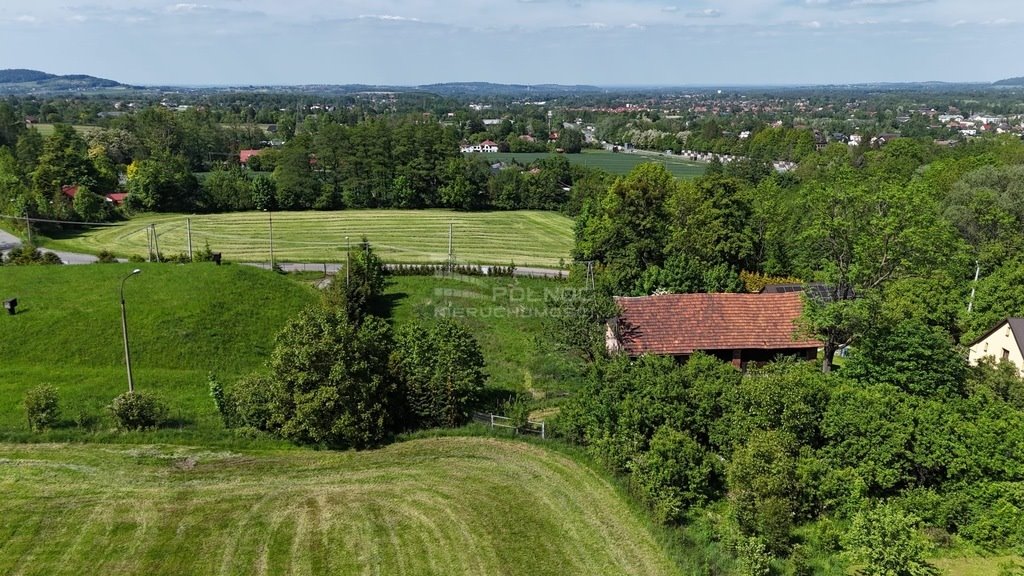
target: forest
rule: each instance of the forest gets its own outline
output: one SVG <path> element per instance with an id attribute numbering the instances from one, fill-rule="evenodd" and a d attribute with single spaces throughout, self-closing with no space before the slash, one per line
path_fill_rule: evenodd
<path id="1" fill-rule="evenodd" d="M 577 225 L 576 259 L 596 263 L 595 301 L 562 302 L 577 314 L 555 324 L 566 349 L 589 361 L 588 385 L 559 414 L 561 430 L 607 468 L 620 475 L 660 522 L 678 527 L 712 565 L 734 558 L 748 573 L 834 571 L 840 557 L 875 574 L 925 574 L 934 571 L 924 559 L 936 550 L 1024 551 L 1024 384 L 1015 366 L 1007 362 L 967 366 L 965 347 L 1000 321 L 1023 311 L 1024 145 L 1017 137 L 987 139 L 948 149 L 907 138 L 861 153 L 839 143 L 809 155 L 793 173 L 782 174 L 729 164 L 693 181 L 676 181 L 656 165 L 641 166 L 584 204 Z M 615 314 L 610 296 L 755 290 L 770 282 L 822 282 L 827 298 L 805 297 L 801 329 L 826 344 L 817 364 L 783 360 L 742 373 L 710 356 L 694 355 L 685 364 L 651 355 L 634 360 L 604 354 L 604 319 Z"/>

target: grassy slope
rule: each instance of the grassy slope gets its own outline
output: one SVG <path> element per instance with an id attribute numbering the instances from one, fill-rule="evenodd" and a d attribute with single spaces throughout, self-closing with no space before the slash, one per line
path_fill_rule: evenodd
<path id="1" fill-rule="evenodd" d="M 214 266 L 208 263 L 185 266 L 141 264 L 142 274 L 129 280 L 125 286 L 136 388 L 158 392 L 172 402 L 176 420 L 199 434 L 220 428 L 207 389 L 207 373 L 212 370 L 226 380 L 260 367 L 272 348 L 273 337 L 289 318 L 317 298 L 312 289 L 276 274 L 243 266 Z M 19 315 L 0 317 L 0 409 L 0 435 L 24 429 L 21 400 L 26 388 L 45 382 L 57 386 L 67 408 L 65 416 L 72 420 L 79 411 L 102 415 L 102 406 L 127 388 L 121 334 L 118 289 L 121 278 L 132 269 L 130 264 L 50 267 L 0 267 L 0 293 L 5 298 L 13 296 L 19 299 Z"/>
<path id="2" fill-rule="evenodd" d="M 695 178 L 703 174 L 707 165 L 688 161 L 675 157 L 660 156 L 656 154 L 634 154 L 587 150 L 580 154 L 572 154 L 564 155 L 570 162 L 601 169 L 616 175 L 623 175 L 629 173 L 636 165 L 647 162 L 654 162 L 664 165 L 668 171 L 677 177 L 686 179 Z M 484 157 L 498 161 L 509 161 L 514 159 L 523 164 L 527 164 L 537 159 L 553 156 L 549 153 L 496 153 L 494 154 L 485 154 Z"/>
<path id="3" fill-rule="evenodd" d="M 272 214 L 275 257 L 280 261 L 343 261 L 347 235 L 354 245 L 365 234 L 381 257 L 390 262 L 422 263 L 447 261 L 449 224 L 454 223 L 454 251 L 459 262 L 495 264 L 506 264 L 512 261 L 519 265 L 556 266 L 562 258 L 568 259 L 573 241 L 573 220 L 555 213 L 531 211 L 469 213 L 444 210 L 352 210 L 329 212 L 281 212 Z M 119 226 L 99 228 L 50 242 L 51 247 L 75 251 L 96 252 L 105 249 L 122 256 L 147 254 L 146 226 L 156 224 L 161 250 L 166 254 L 185 252 L 187 248 L 185 215 L 142 215 Z M 269 230 L 268 213 L 248 212 L 191 216 L 193 247 L 198 250 L 207 242 L 214 251 L 222 252 L 226 259 L 236 261 L 269 261 Z"/>
<path id="4" fill-rule="evenodd" d="M 555 348 L 555 343 L 545 325 L 545 294 L 562 289 L 565 285 L 562 281 L 544 279 L 456 277 L 452 279 L 410 276 L 393 277 L 386 291 L 392 306 L 391 315 L 399 323 L 416 318 L 433 318 L 450 310 L 450 316 L 469 328 L 480 343 L 490 378 L 489 385 L 496 389 L 541 392 L 574 390 L 579 372 L 574 364 Z"/>
<path id="5" fill-rule="evenodd" d="M 181 448 L 38 445 L 0 445 L 0 518 L 0 574 L 35 574 L 356 574 L 655 575 L 676 573 L 669 558 L 615 489 L 590 469 L 556 453 L 522 443 L 480 438 L 442 438 L 412 441 L 365 453 L 299 452 L 214 453 Z"/>

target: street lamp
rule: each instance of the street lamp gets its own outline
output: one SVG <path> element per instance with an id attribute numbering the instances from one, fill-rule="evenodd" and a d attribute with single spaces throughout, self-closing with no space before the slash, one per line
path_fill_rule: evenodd
<path id="1" fill-rule="evenodd" d="M 141 269 L 135 269 L 122 279 L 120 286 L 120 295 L 121 319 L 123 335 L 125 358 L 128 381 L 129 393 L 134 393 L 134 385 L 131 366 L 126 314 L 124 294 L 124 286 L 127 279 L 140 273 Z"/>

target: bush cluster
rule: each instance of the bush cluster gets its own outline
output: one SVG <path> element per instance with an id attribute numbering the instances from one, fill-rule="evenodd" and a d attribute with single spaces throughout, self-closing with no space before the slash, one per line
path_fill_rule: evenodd
<path id="1" fill-rule="evenodd" d="M 163 422 L 167 414 L 167 408 L 163 401 L 151 394 L 142 392 L 127 392 L 115 398 L 109 407 L 120 428 L 127 430 L 142 430 L 156 428 Z"/>
<path id="2" fill-rule="evenodd" d="M 25 394 L 24 402 L 29 428 L 33 431 L 42 431 L 55 425 L 59 419 L 60 411 L 58 390 L 50 384 L 42 384 L 31 389 Z"/>

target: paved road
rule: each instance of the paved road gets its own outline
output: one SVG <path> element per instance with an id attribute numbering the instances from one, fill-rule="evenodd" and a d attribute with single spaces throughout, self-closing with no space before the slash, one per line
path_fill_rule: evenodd
<path id="1" fill-rule="evenodd" d="M 336 274 L 342 269 L 342 265 L 337 263 L 278 263 L 281 268 L 287 272 L 297 272 L 301 271 L 312 272 L 325 272 L 328 274 Z M 547 268 L 529 267 L 516 267 L 514 274 L 517 277 L 529 277 L 562 278 L 567 277 L 568 272 L 564 270 Z M 270 269 L 269 263 L 264 262 L 262 263 L 242 263 L 244 264 L 259 267 L 265 269 Z M 480 266 L 486 274 L 491 267 L 486 265 Z M 393 265 L 386 264 L 385 266 L 389 267 Z"/>
<path id="2" fill-rule="evenodd" d="M 44 248 L 40 248 L 41 252 L 54 253 L 66 264 L 90 264 L 97 262 L 97 257 L 91 255 L 60 251 L 56 251 Z M 0 254 L 4 254 L 11 249 L 19 247 L 23 244 L 18 237 L 0 229 Z"/>

